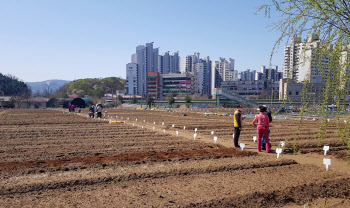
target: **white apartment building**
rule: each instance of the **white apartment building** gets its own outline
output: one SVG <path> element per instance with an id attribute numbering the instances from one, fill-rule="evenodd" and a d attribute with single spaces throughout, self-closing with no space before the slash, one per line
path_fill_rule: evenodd
<path id="1" fill-rule="evenodd" d="M 283 78 L 287 78 L 291 79 L 296 82 L 302 82 L 307 79 L 310 79 L 310 83 L 320 83 L 325 80 L 322 80 L 322 76 L 327 77 L 329 60 L 329 56 L 326 55 L 318 56 L 315 55 L 316 49 L 320 47 L 322 44 L 321 40 L 318 39 L 318 37 L 312 34 L 308 34 L 306 42 L 301 42 L 301 37 L 291 37 L 291 44 L 285 46 L 284 55 Z M 333 50 L 329 47 L 329 51 Z"/>
<path id="2" fill-rule="evenodd" d="M 130 63 L 126 65 L 126 94 L 133 95 L 137 95 L 138 93 L 137 76 L 138 72 L 137 71 L 137 64 L 135 63 Z"/>
<path id="3" fill-rule="evenodd" d="M 188 73 L 193 72 L 194 64 L 198 63 L 200 59 L 200 53 L 194 53 L 194 55 L 190 55 L 185 57 L 181 59 L 180 70 L 181 73 Z"/>
<path id="4" fill-rule="evenodd" d="M 189 72 L 193 75 L 193 79 L 194 93 L 197 93 L 203 95 L 210 95 L 211 93 L 211 62 L 209 56 L 199 60 L 197 63 L 193 64 L 193 72 Z"/>
<path id="5" fill-rule="evenodd" d="M 221 86 L 221 82 L 228 81 L 234 81 L 234 80 L 237 76 L 237 80 L 238 78 L 236 73 L 234 73 L 234 59 L 229 59 L 229 61 L 228 62 L 225 58 L 221 58 L 220 56 L 219 61 L 212 62 L 211 73 L 211 88 L 217 88 Z"/>

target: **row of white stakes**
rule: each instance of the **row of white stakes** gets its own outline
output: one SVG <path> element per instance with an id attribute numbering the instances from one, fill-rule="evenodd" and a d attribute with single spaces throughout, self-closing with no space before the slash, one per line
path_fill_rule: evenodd
<path id="1" fill-rule="evenodd" d="M 279 158 L 279 156 L 282 152 L 282 149 L 285 145 L 285 141 L 281 141 L 281 146 L 282 148 L 276 148 L 277 158 Z M 253 136 L 253 141 L 256 142 L 257 140 L 257 136 Z M 234 138 L 234 133 L 233 136 Z"/>
<path id="2" fill-rule="evenodd" d="M 331 165 L 331 159 L 327 158 L 323 158 L 323 163 L 326 167 L 327 172 L 328 170 L 328 166 Z M 327 153 L 328 150 L 329 152 L 329 146 L 325 146 L 323 147 L 324 153 L 325 156 Z"/>
<path id="3" fill-rule="evenodd" d="M 283 141 L 281 141 L 281 146 L 282 148 L 276 148 L 277 158 L 279 158 L 279 156 L 282 152 L 282 149 L 285 145 L 285 142 Z M 324 158 L 323 160 L 323 164 L 326 165 L 326 169 L 328 172 L 328 166 L 331 165 L 331 159 L 327 158 Z M 324 149 L 324 155 L 326 155 L 329 150 L 329 146 L 324 146 L 323 151 Z M 195 128 L 194 140 L 196 140 L 197 136 L 197 128 Z M 243 152 L 245 145 L 244 143 L 240 143 L 240 146 Z M 216 144 L 218 138 L 216 137 L 218 136 L 214 136 L 214 144 Z M 253 136 L 253 141 L 256 142 L 257 138 L 257 136 Z M 179 131 L 176 131 L 176 135 L 179 136 Z M 211 131 L 211 135 L 214 135 L 214 131 Z M 175 124 L 172 124 L 173 129 L 175 126 Z M 184 126 L 183 128 L 185 131 L 186 127 L 186 126 Z M 153 131 L 155 131 L 155 127 L 153 127 Z M 347 123 L 347 120 L 344 120 L 345 123 Z M 164 126 L 164 122 L 162 122 L 163 127 Z M 133 128 L 135 126 L 134 122 L 133 124 Z M 165 135 L 165 128 L 163 131 Z M 142 129 L 144 129 L 144 126 L 142 126 Z M 129 118 L 126 119 L 129 120 Z M 327 119 L 328 121 L 330 120 L 328 119 Z M 144 122 L 146 121 L 144 120 L 143 120 Z M 156 124 L 156 122 L 153 123 Z M 116 118 L 117 120 L 117 115 Z M 234 138 L 234 133 L 233 136 Z M 314 118 L 313 120 L 315 120 Z M 109 115 L 108 116 L 109 118 Z M 123 120 L 123 117 L 122 118 Z M 137 122 L 137 119 L 136 120 Z"/>

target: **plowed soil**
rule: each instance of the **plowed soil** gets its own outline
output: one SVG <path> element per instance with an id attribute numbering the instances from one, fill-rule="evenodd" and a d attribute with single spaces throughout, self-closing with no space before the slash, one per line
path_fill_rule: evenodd
<path id="1" fill-rule="evenodd" d="M 334 120 L 330 120 L 325 139 L 319 144 L 314 138 L 320 131 L 320 120 L 304 120 L 297 139 L 295 136 L 298 131 L 299 120 L 278 116 L 273 120 L 270 137 L 273 149 L 280 146 L 280 140 L 287 143 L 278 159 L 275 153 L 258 153 L 252 137 L 256 134 L 256 129 L 250 124 L 254 115 L 246 116 L 240 142 L 247 144 L 244 150 L 233 148 L 232 133 L 233 133 L 232 116 L 223 116 L 222 114 L 233 113 L 233 109 L 179 110 L 166 111 L 162 110 L 149 111 L 108 109 L 104 114 L 105 119 L 89 119 L 83 109 L 83 114 L 69 114 L 61 109 L 25 110 L 1 110 L 0 121 L 0 207 L 284 207 L 314 207 L 329 207 L 345 207 L 349 206 L 350 177 L 350 169 L 344 160 L 347 156 L 347 147 L 336 136 L 336 125 Z M 327 172 L 323 163 L 323 158 L 331 158 L 332 162 Z M 323 145 L 331 145 L 328 155 L 324 157 Z M 107 121 L 116 119 L 127 122 L 122 124 L 111 124 Z M 294 144 L 300 149 L 296 156 L 292 154 Z M 192 136 L 197 127 L 197 137 Z M 212 113 L 208 116 L 204 116 L 205 111 Z M 218 138 L 217 142 L 212 141 L 214 136 Z"/>

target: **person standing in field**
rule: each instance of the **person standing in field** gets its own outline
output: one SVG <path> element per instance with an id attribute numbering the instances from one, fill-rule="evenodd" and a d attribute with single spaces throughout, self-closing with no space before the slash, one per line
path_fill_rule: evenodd
<path id="1" fill-rule="evenodd" d="M 267 108 L 267 111 L 265 113 L 269 118 L 269 123 L 273 122 L 272 121 L 272 117 L 271 113 L 270 108 Z M 265 138 L 263 134 L 262 136 L 262 150 L 266 150 L 266 145 Z M 268 130 L 268 135 L 270 135 L 270 127 Z M 271 148 L 271 144 L 270 143 L 266 143 L 269 145 L 270 145 L 270 149 Z M 263 107 L 268 107 L 265 105 L 263 105 Z"/>
<path id="2" fill-rule="evenodd" d="M 260 114 L 258 114 L 255 118 L 252 123 L 255 127 L 257 122 L 258 126 L 257 124 L 257 137 L 258 141 L 257 143 L 258 147 L 257 147 L 259 152 L 261 152 L 262 145 L 261 138 L 262 140 L 262 135 L 264 135 L 266 144 L 269 144 L 268 130 L 269 128 L 269 119 L 268 115 L 265 114 L 266 110 L 266 107 L 261 106 L 260 109 Z M 266 145 L 266 151 L 269 152 L 270 152 L 270 145 Z"/>
<path id="3" fill-rule="evenodd" d="M 97 118 L 102 118 L 102 105 L 100 104 L 98 104 L 96 110 L 97 114 Z"/>
<path id="4" fill-rule="evenodd" d="M 89 114 L 90 118 L 94 118 L 95 108 L 95 107 L 96 106 L 92 105 L 89 110 Z"/>
<path id="5" fill-rule="evenodd" d="M 241 112 L 242 110 L 242 106 L 240 105 L 238 105 L 236 110 L 234 114 L 234 144 L 236 148 L 240 148 L 239 144 L 238 143 L 239 137 L 242 129 L 243 121 Z"/>

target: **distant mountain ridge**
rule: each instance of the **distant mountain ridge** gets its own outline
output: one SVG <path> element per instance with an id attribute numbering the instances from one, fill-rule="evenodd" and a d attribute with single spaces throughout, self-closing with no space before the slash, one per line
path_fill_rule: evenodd
<path id="1" fill-rule="evenodd" d="M 38 93 L 47 93 L 51 94 L 55 93 L 58 89 L 66 84 L 70 83 L 71 81 L 64 80 L 60 80 L 52 79 L 54 80 L 49 80 L 38 82 L 25 82 L 31 90 L 33 94 Z"/>

